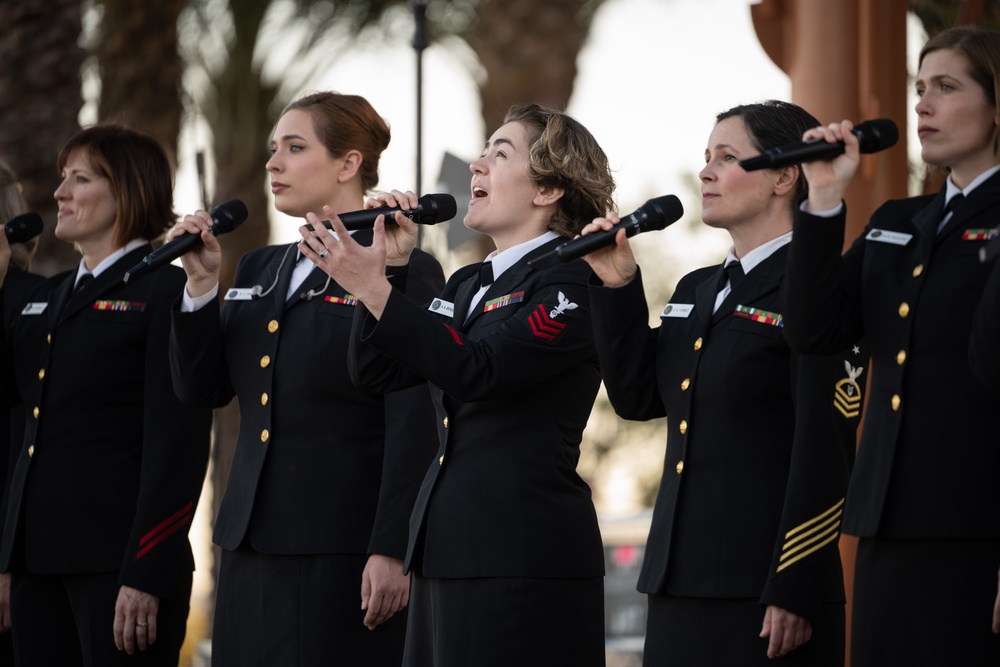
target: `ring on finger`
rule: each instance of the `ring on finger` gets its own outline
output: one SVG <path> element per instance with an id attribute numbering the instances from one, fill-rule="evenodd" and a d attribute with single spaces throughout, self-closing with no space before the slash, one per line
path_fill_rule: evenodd
<path id="1" fill-rule="evenodd" d="M 148 625 L 148 621 L 136 621 L 136 627 L 145 629 Z"/>
<path id="2" fill-rule="evenodd" d="M 325 258 L 329 255 L 330 251 L 329 248 L 325 248 L 319 255 L 320 258 Z"/>

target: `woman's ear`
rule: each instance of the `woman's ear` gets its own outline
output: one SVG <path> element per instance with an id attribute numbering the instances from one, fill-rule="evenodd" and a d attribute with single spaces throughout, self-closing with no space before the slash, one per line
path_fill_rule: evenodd
<path id="1" fill-rule="evenodd" d="M 794 190 L 799 178 L 803 178 L 800 169 L 797 165 L 790 165 L 777 171 L 777 176 L 775 180 L 773 190 L 775 195 L 781 196 L 785 195 Z"/>
<path id="2" fill-rule="evenodd" d="M 363 159 L 362 154 L 357 150 L 350 150 L 342 157 L 343 165 L 338 176 L 338 182 L 343 183 L 352 179 L 359 172 Z"/>
<path id="3" fill-rule="evenodd" d="M 533 200 L 534 205 L 543 207 L 554 204 L 565 195 L 565 189 L 561 187 L 547 186 L 543 186 L 538 188 L 537 192 Z"/>

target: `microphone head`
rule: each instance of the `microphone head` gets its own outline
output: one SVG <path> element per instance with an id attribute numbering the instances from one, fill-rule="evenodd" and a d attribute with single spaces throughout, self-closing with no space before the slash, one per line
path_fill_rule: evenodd
<path id="1" fill-rule="evenodd" d="M 419 197 L 418 202 L 422 212 L 420 216 L 419 222 L 423 224 L 434 224 L 450 220 L 455 217 L 457 210 L 457 204 L 455 199 L 452 195 L 443 193 L 439 194 L 430 194 Z"/>
<path id="2" fill-rule="evenodd" d="M 244 203 L 238 199 L 233 199 L 218 206 L 212 210 L 211 215 L 215 228 L 215 235 L 229 233 L 245 221 L 248 216 L 248 210 Z"/>
<path id="3" fill-rule="evenodd" d="M 858 124 L 852 131 L 859 140 L 861 153 L 874 153 L 891 147 L 897 143 L 899 134 L 897 124 L 890 119 L 883 118 L 865 121 Z"/>
<path id="4" fill-rule="evenodd" d="M 662 230 L 682 217 L 684 212 L 681 202 L 675 195 L 666 195 L 649 200 L 636 211 L 640 220 L 640 226 L 642 231 Z"/>
<path id="5" fill-rule="evenodd" d="M 5 235 L 9 243 L 23 243 L 29 241 L 39 235 L 43 229 L 43 222 L 41 216 L 34 212 L 28 212 L 14 217 L 4 224 L 4 229 Z"/>

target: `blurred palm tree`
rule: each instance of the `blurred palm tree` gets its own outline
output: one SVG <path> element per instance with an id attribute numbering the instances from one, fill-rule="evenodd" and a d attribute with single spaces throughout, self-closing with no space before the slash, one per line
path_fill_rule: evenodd
<path id="1" fill-rule="evenodd" d="M 0 42 L 0 135 L 0 154 L 18 174 L 28 205 L 43 217 L 45 227 L 32 269 L 38 273 L 50 275 L 78 262 L 79 256 L 72 247 L 55 239 L 53 235 L 56 207 L 52 195 L 59 182 L 56 160 L 58 149 L 79 128 L 78 117 L 83 104 L 81 89 L 81 70 L 86 54 L 78 44 L 81 28 L 80 0 L 20 0 L 0 2 L 0 23 L 4 35 Z"/>

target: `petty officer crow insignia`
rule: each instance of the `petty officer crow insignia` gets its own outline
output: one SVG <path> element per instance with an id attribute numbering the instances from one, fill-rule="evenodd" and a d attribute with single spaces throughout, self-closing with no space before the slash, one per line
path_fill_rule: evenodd
<path id="1" fill-rule="evenodd" d="M 559 290 L 557 297 L 558 301 L 552 304 L 548 298 L 543 303 L 539 304 L 527 319 L 532 335 L 537 338 L 553 343 L 557 341 L 571 323 L 579 318 L 568 315 L 580 307 Z"/>
<path id="2" fill-rule="evenodd" d="M 844 363 L 848 376 L 837 382 L 835 386 L 834 405 L 844 417 L 849 419 L 857 417 L 860 413 L 862 400 L 862 392 L 857 380 L 863 372 L 864 368 L 860 366 L 855 367 L 846 359 Z"/>

